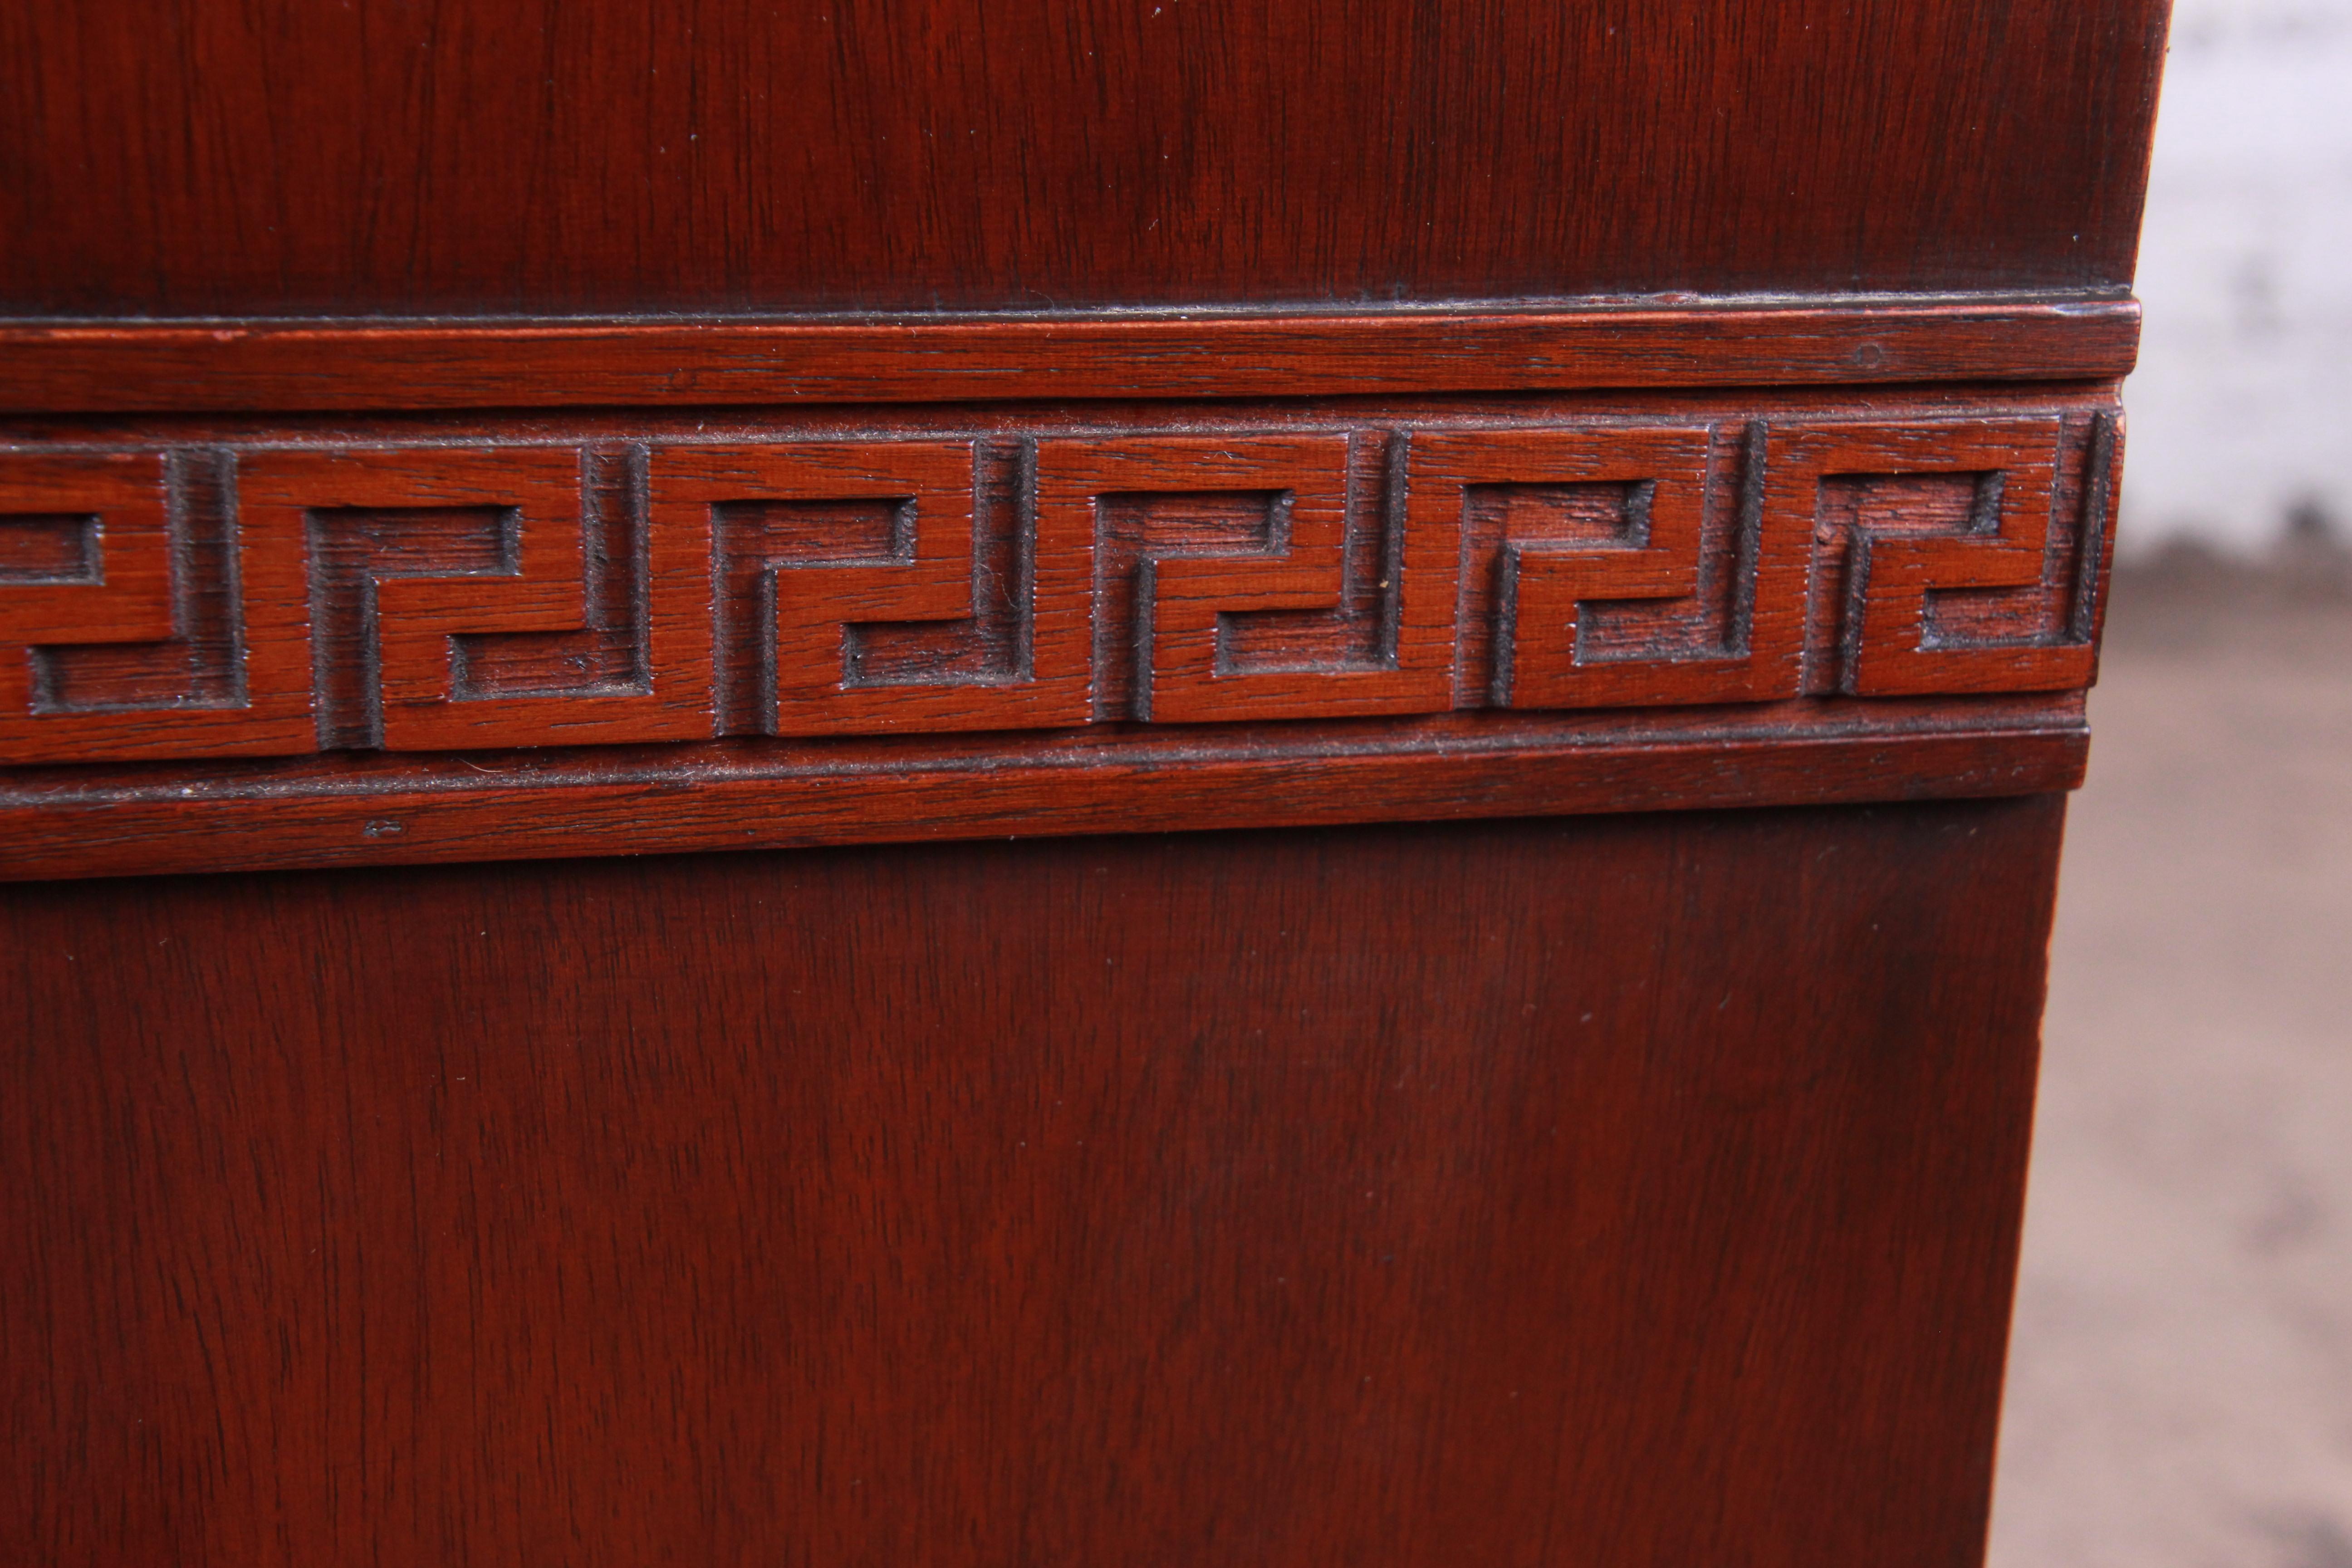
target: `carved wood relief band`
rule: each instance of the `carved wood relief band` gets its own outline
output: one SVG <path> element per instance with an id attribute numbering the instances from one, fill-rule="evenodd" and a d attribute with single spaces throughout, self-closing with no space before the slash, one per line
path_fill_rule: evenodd
<path id="1" fill-rule="evenodd" d="M 19 421 L 0 448 L 0 877 L 27 877 L 743 847 L 1014 832 L 1069 832 L 2020 793 L 2077 782 L 2119 439 L 2110 384 L 1813 395 L 1790 390 L 1433 399 L 842 411 L 213 421 Z"/>
<path id="2" fill-rule="evenodd" d="M 0 759 L 12 764 L 687 742 L 727 734 L 807 736 L 1388 716 L 1493 707 L 1539 710 L 1766 702 L 1832 690 L 1867 697 L 2075 689 L 2087 684 L 2114 438 L 2109 414 L 2055 412 L 1867 420 L 1698 417 L 1682 421 L 1066 434 L 992 437 L 272 447 L 221 445 L 128 452 L 0 452 Z"/>

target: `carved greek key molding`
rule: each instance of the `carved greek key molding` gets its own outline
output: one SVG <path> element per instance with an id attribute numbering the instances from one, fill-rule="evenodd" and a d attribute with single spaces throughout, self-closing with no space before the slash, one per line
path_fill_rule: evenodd
<path id="1" fill-rule="evenodd" d="M 1486 422 L 1400 416 L 1216 428 L 1197 409 L 1165 426 L 1001 425 L 977 433 L 690 435 L 320 442 L 263 437 L 0 451 L 0 762 L 21 764 L 684 742 L 730 735 L 803 737 L 1361 718 L 1493 708 L 1549 711 L 2067 690 L 2087 685 L 2116 444 L 2113 415 L 2092 407 L 1845 416 L 1728 406 L 1643 417 L 1538 412 Z"/>

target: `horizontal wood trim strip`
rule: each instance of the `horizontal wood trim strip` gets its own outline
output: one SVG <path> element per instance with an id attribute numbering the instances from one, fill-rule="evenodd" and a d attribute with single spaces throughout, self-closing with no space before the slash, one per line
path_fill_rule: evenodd
<path id="1" fill-rule="evenodd" d="M 1509 311 L 1402 311 L 1339 315 L 1105 316 L 875 321 L 580 321 L 550 323 L 26 322 L 0 325 L 0 409 L 20 413 L 259 412 L 1039 400 L 1142 396 L 1214 397 L 2118 378 L 2133 368 L 2140 309 L 2129 299 L 1896 298 Z"/>
<path id="2" fill-rule="evenodd" d="M 1365 728 L 1348 744 L 1321 726 L 1209 741 L 1143 735 L 1042 747 L 975 741 L 915 766 L 884 744 L 769 752 L 763 760 L 679 768 L 677 760 L 514 773 L 472 763 L 371 778 L 363 766 L 341 782 L 319 763 L 265 775 L 199 779 L 179 770 L 146 787 L 14 787 L 0 798 L 0 879 L 40 879 L 803 847 L 903 840 L 1251 827 L 2016 795 L 2063 791 L 2080 784 L 2089 740 L 2079 720 L 2045 727 L 1791 736 L 1785 732 L 1603 741 L 1554 725 L 1487 722 L 1481 737 L 1458 721 Z"/>

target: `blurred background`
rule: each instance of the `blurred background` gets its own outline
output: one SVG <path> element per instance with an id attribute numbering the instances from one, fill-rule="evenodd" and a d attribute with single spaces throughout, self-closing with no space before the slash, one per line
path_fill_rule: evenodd
<path id="1" fill-rule="evenodd" d="M 1992 1568 L 2352 1568 L 2352 0 L 2177 0 L 2138 275 L 2147 317 L 2141 367 L 2125 388 L 2130 426 L 2125 499 L 2088 784 L 2072 806 L 2045 1031 L 2046 1057 L 1995 1504 Z"/>

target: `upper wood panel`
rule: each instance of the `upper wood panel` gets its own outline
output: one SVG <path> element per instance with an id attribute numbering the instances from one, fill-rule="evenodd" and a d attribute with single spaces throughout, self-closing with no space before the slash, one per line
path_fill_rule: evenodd
<path id="1" fill-rule="evenodd" d="M 2162 35 L 2162 0 L 1700 0 L 1666 6 L 1635 0 L 1281 0 L 1254 5 L 1191 0 L 932 0 L 771 6 L 742 0 L 513 0 L 468 5 L 92 1 L 0 8 L 0 312 L 92 315 L 1000 309 L 1497 299 L 1686 291 L 2113 288 L 2129 280 Z"/>

